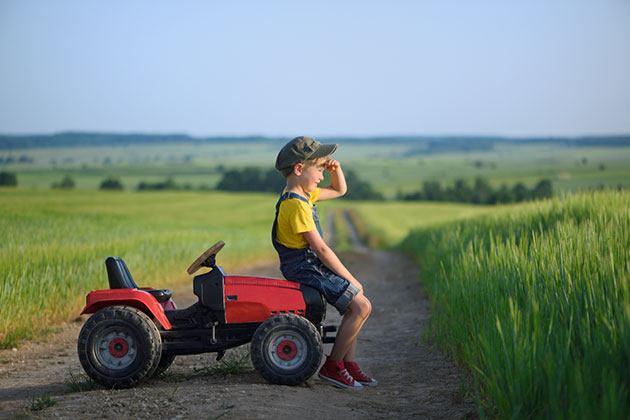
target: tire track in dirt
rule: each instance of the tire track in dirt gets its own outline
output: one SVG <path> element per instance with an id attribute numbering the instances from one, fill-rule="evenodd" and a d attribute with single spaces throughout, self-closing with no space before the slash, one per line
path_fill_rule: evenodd
<path id="1" fill-rule="evenodd" d="M 365 250 L 361 252 L 348 252 L 341 255 L 342 260 L 364 285 L 366 294 L 372 301 L 373 311 L 359 338 L 358 358 L 362 365 L 379 380 L 379 386 L 358 391 L 339 390 L 323 383 L 314 377 L 304 385 L 295 387 L 268 385 L 251 367 L 246 346 L 227 351 L 225 359 L 233 361 L 230 366 L 216 362 L 213 354 L 179 357 L 166 373 L 136 388 L 125 390 L 111 390 L 98 388 L 83 392 L 71 392 L 70 387 L 80 385 L 82 372 L 76 353 L 76 341 L 82 322 L 70 323 L 44 341 L 28 343 L 18 351 L 0 350 L 0 418 L 11 418 L 19 415 L 70 418 L 100 417 L 105 418 L 256 418 L 465 418 L 476 417 L 474 406 L 462 383 L 466 381 L 461 372 L 440 353 L 420 339 L 430 317 L 430 305 L 419 284 L 417 266 L 407 258 L 396 253 Z M 247 273 L 276 277 L 281 277 L 275 263 L 248 268 Z M 49 396 L 56 404 L 41 411 L 30 411 L 33 398 Z M 193 300 L 190 286 L 175 291 L 175 299 L 184 307 Z M 326 324 L 339 322 L 339 315 L 329 307 Z M 327 353 L 331 345 L 325 345 Z"/>

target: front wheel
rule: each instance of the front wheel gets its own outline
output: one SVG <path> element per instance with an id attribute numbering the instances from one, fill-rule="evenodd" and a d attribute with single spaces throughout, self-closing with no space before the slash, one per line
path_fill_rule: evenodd
<path id="1" fill-rule="evenodd" d="M 99 311 L 90 317 L 81 330 L 78 342 L 78 354 L 81 364 L 88 376 L 98 383 L 110 388 L 128 388 L 136 385 L 152 375 L 155 371 L 160 360 L 162 344 L 159 332 L 153 321 L 144 313 L 136 308 L 125 306 L 110 306 Z"/>
<path id="2" fill-rule="evenodd" d="M 304 318 L 290 313 L 271 317 L 259 326 L 253 336 L 250 347 L 250 351 L 252 362 L 257 371 L 270 383 L 286 385 L 298 385 L 309 379 L 317 370 L 322 360 L 323 352 L 321 337 L 313 324 Z"/>

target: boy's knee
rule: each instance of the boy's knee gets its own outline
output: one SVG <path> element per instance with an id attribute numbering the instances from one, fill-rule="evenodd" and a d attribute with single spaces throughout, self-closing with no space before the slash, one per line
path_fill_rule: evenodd
<path id="1" fill-rule="evenodd" d="M 372 310 L 372 306 L 370 300 L 365 297 L 364 296 L 365 301 L 366 317 L 370 315 Z"/>
<path id="2" fill-rule="evenodd" d="M 371 306 L 371 302 L 362 294 L 357 295 L 353 301 L 353 309 L 356 314 L 360 317 L 364 319 L 370 315 L 372 307 Z"/>

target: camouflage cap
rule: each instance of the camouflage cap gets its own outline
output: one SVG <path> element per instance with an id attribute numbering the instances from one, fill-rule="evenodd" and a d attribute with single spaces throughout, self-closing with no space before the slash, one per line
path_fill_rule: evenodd
<path id="1" fill-rule="evenodd" d="M 304 136 L 300 136 L 294 138 L 281 149 L 277 157 L 275 165 L 276 169 L 280 171 L 285 177 L 289 176 L 292 171 L 295 164 L 303 162 L 307 160 L 314 159 L 327 156 L 333 153 L 337 148 L 337 144 L 323 144 L 309 137 Z"/>

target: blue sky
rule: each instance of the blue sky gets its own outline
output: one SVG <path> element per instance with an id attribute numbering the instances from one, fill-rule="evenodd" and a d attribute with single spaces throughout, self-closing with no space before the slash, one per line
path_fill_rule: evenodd
<path id="1" fill-rule="evenodd" d="M 493 134 L 514 136 L 630 133 L 630 2 L 626 0 L 482 1 L 258 1 L 58 1 L 0 0 L 0 133 L 49 133 L 68 130 L 123 132 L 186 133 L 193 135 L 283 135 Z"/>

